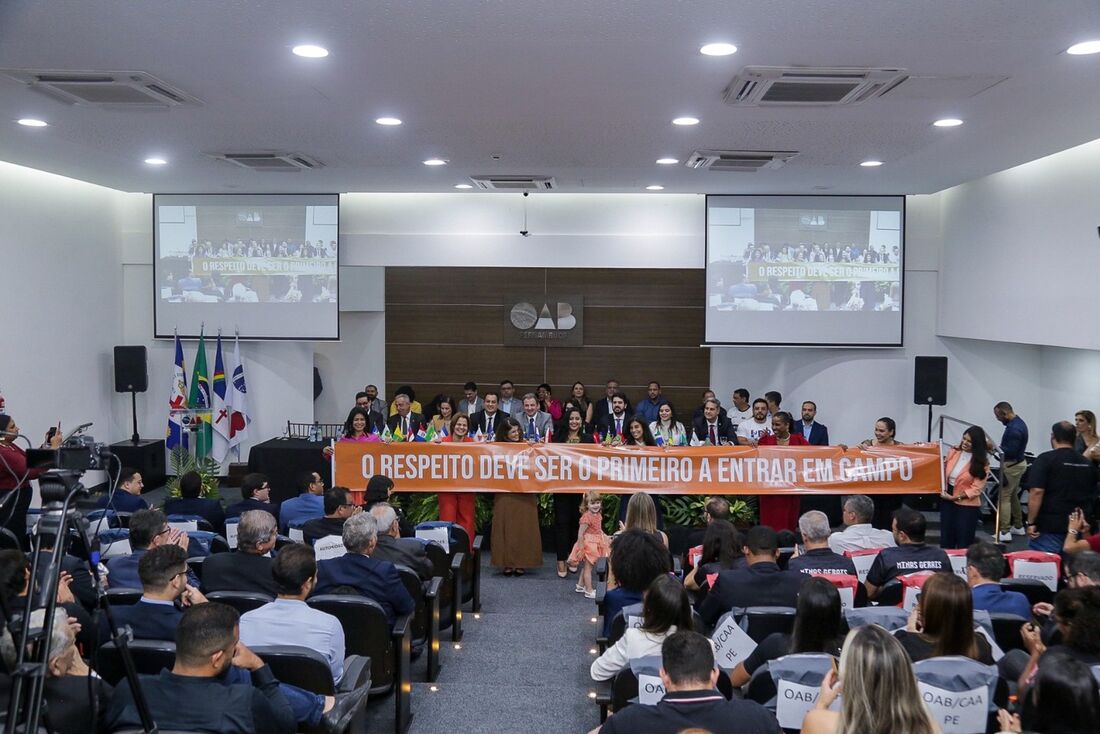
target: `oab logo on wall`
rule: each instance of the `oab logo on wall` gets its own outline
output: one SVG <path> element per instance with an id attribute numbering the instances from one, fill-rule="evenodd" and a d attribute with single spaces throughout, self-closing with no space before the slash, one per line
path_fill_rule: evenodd
<path id="1" fill-rule="evenodd" d="M 583 300 L 582 296 L 553 294 L 533 297 L 527 293 L 505 299 L 504 314 L 504 333 L 503 344 L 509 346 L 583 347 Z"/>

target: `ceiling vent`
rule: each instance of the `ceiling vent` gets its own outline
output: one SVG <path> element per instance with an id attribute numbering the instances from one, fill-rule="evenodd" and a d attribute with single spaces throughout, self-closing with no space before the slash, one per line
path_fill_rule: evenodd
<path id="1" fill-rule="evenodd" d="M 510 175 L 483 175 L 479 176 L 471 176 L 470 179 L 479 189 L 493 191 L 549 191 L 557 188 L 554 178 L 550 176 Z"/>
<path id="2" fill-rule="evenodd" d="M 795 151 L 748 151 L 696 150 L 687 160 L 685 165 L 690 168 L 722 172 L 754 172 L 762 170 L 773 170 L 781 167 L 799 153 Z"/>
<path id="3" fill-rule="evenodd" d="M 262 152 L 260 153 L 222 153 L 208 154 L 212 158 L 225 161 L 250 170 L 261 172 L 292 172 L 317 169 L 325 165 L 314 159 L 298 153 L 284 153 Z"/>
<path id="4" fill-rule="evenodd" d="M 787 105 L 802 106 L 825 106 L 854 104 L 884 95 L 909 77 L 905 69 L 840 67 L 828 68 L 751 66 L 743 68 L 722 93 L 727 104 L 750 106 Z"/>
<path id="5" fill-rule="evenodd" d="M 148 73 L 137 71 L 76 71 L 0 69 L 0 74 L 24 83 L 32 89 L 69 104 L 76 105 L 87 105 L 110 108 L 165 108 L 187 105 L 201 105 L 198 99 Z"/>

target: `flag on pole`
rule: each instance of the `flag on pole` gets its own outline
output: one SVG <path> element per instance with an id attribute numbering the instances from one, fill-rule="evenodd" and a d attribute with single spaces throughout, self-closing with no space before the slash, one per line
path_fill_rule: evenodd
<path id="1" fill-rule="evenodd" d="M 425 429 L 423 425 L 421 425 L 417 432 L 411 439 L 418 442 L 423 442 L 427 440 Z"/>
<path id="2" fill-rule="evenodd" d="M 224 365 L 221 334 L 220 330 L 217 337 L 215 361 L 211 384 L 212 396 L 212 416 L 213 432 L 212 457 L 220 463 L 224 461 L 229 450 L 231 407 L 227 401 L 227 383 Z"/>
<path id="3" fill-rule="evenodd" d="M 395 427 L 391 434 L 393 441 L 398 442 L 402 442 L 406 440 L 406 438 L 403 433 L 399 422 Z"/>
<path id="4" fill-rule="evenodd" d="M 421 429 L 421 433 L 418 435 L 418 439 L 427 442 L 431 442 L 435 438 L 437 434 L 435 429 L 434 424 L 429 423 L 428 428 L 426 432 Z"/>
<path id="5" fill-rule="evenodd" d="M 388 442 L 393 440 L 393 435 L 390 430 L 388 426 L 384 428 L 384 429 L 381 435 L 381 440 L 384 442 Z"/>
<path id="6" fill-rule="evenodd" d="M 170 411 L 168 421 L 166 440 L 166 447 L 169 451 L 183 443 L 183 429 L 180 415 L 174 411 L 187 409 L 187 382 L 182 345 L 179 338 L 178 333 L 175 334 L 175 359 L 169 403 Z"/>
<path id="7" fill-rule="evenodd" d="M 204 335 L 200 329 L 200 337 L 194 364 L 188 404 L 192 410 L 209 410 L 212 405 L 206 359 Z M 195 456 L 200 459 L 209 455 L 211 450 L 212 432 L 209 420 L 203 417 L 193 416 L 195 424 L 194 434 L 196 442 Z"/>
<path id="8" fill-rule="evenodd" d="M 232 397 L 226 401 L 230 409 L 230 421 L 229 444 L 230 448 L 236 447 L 239 459 L 240 451 L 240 446 L 248 437 L 248 428 L 252 420 L 247 409 L 247 392 L 243 362 L 240 355 L 238 335 L 235 339 L 233 359 L 230 365 L 232 369 L 230 382 L 227 394 Z"/>

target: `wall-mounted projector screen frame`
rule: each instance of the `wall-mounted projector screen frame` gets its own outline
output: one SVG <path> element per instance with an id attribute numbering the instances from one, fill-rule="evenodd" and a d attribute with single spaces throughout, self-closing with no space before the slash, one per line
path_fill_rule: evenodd
<path id="1" fill-rule="evenodd" d="M 268 194 L 154 194 L 152 203 L 154 338 L 197 338 L 203 326 L 206 334 L 239 332 L 241 339 L 297 341 L 339 341 L 339 194 Z"/>
<path id="2" fill-rule="evenodd" d="M 705 346 L 764 346 L 894 348 L 904 346 L 905 196 L 706 195 L 706 306 Z"/>

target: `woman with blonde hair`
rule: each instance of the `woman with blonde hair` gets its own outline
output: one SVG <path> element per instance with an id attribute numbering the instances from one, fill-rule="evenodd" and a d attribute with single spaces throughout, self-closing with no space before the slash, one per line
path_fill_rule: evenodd
<path id="1" fill-rule="evenodd" d="M 1100 437 L 1097 433 L 1097 427 L 1096 416 L 1092 411 L 1083 409 L 1075 413 L 1075 426 L 1077 433 L 1075 444 L 1075 449 L 1087 458 L 1100 462 Z"/>
<path id="2" fill-rule="evenodd" d="M 640 529 L 660 537 L 666 548 L 668 547 L 668 538 L 666 534 L 658 529 L 657 510 L 653 500 L 649 495 L 643 492 L 638 492 L 630 497 L 626 508 L 625 522 L 620 521 L 620 532 L 629 529 Z"/>
<path id="3" fill-rule="evenodd" d="M 804 734 L 939 734 L 940 730 L 923 703 L 909 657 L 896 639 L 878 625 L 869 624 L 851 631 L 847 636 L 842 651 L 838 670 L 828 672 L 823 680 L 815 708 L 806 714 L 801 730 Z M 828 710 L 836 698 L 842 695 L 840 712 Z"/>

